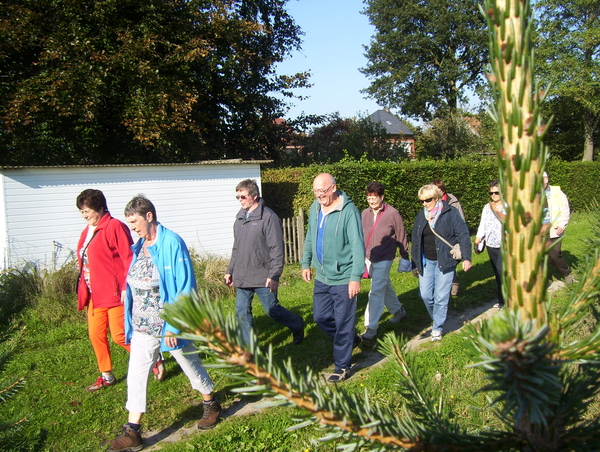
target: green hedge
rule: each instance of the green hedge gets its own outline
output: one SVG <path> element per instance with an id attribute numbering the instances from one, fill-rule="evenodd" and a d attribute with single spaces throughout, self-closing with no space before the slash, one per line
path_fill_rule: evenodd
<path id="1" fill-rule="evenodd" d="M 384 184 L 386 192 L 386 201 L 399 210 L 409 231 L 421 206 L 417 196 L 419 188 L 434 179 L 444 179 L 448 192 L 458 197 L 464 210 L 468 225 L 473 230 L 477 228 L 483 206 L 489 201 L 488 186 L 490 181 L 498 178 L 498 162 L 493 158 L 480 161 L 457 160 L 451 161 L 420 161 L 396 163 L 367 161 L 348 161 L 325 165 L 314 165 L 298 168 L 268 169 L 262 173 L 263 196 L 267 204 L 282 218 L 292 217 L 302 207 L 307 214 L 314 197 L 312 193 L 312 182 L 315 176 L 323 172 L 329 172 L 335 177 L 339 188 L 347 193 L 361 211 L 367 207 L 365 192 L 366 185 L 372 181 L 379 181 Z M 548 166 L 551 185 L 559 185 L 568 197 L 573 211 L 583 211 L 588 205 L 588 197 L 583 189 L 591 186 L 600 179 L 600 162 L 569 162 L 551 161 Z"/>

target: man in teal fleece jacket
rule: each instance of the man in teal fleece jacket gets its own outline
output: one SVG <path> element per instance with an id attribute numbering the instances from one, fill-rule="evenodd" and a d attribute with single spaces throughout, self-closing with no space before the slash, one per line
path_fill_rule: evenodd
<path id="1" fill-rule="evenodd" d="M 311 266 L 316 269 L 316 278 L 313 294 L 313 317 L 318 326 L 333 340 L 334 346 L 333 350 L 335 370 L 327 381 L 338 382 L 346 379 L 350 376 L 352 349 L 361 341 L 355 332 L 357 296 L 360 290 L 361 277 L 365 269 L 365 251 L 360 212 L 344 192 L 337 189 L 336 181 L 331 174 L 323 173 L 314 178 L 313 191 L 316 198 L 311 207 L 302 263 L 302 277 L 307 282 L 311 281 Z"/>

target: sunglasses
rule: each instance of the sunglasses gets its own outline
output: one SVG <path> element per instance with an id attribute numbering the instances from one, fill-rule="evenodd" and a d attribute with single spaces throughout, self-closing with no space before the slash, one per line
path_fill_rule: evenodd
<path id="1" fill-rule="evenodd" d="M 432 201 L 433 199 L 433 197 L 430 198 L 421 200 L 418 201 L 421 203 L 428 203 Z"/>
<path id="2" fill-rule="evenodd" d="M 499 192 L 494 192 L 490 191 L 489 194 L 493 196 L 494 195 L 499 195 Z"/>
<path id="3" fill-rule="evenodd" d="M 235 197 L 237 198 L 235 199 L 239 200 L 242 199 L 240 200 L 244 200 L 248 198 L 250 196 L 240 195 Z"/>

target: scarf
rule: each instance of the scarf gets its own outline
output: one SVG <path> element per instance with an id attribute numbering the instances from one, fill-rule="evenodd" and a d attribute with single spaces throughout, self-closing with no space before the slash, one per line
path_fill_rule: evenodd
<path id="1" fill-rule="evenodd" d="M 431 228 L 434 228 L 438 217 L 439 217 L 439 214 L 442 210 L 443 205 L 442 200 L 438 200 L 435 206 L 431 211 L 427 211 L 426 207 L 424 210 L 425 217 L 427 220 Z"/>

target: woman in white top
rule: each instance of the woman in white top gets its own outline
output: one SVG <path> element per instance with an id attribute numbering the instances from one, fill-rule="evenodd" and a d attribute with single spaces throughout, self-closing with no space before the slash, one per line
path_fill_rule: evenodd
<path id="1" fill-rule="evenodd" d="M 482 240 L 487 248 L 489 258 L 495 277 L 497 285 L 498 303 L 494 306 L 500 310 L 504 305 L 504 299 L 502 291 L 502 265 L 501 244 L 503 237 L 503 223 L 506 213 L 500 194 L 498 179 L 489 183 L 489 193 L 491 197 L 492 201 L 484 206 L 474 245 L 476 253 L 482 246 Z"/>

